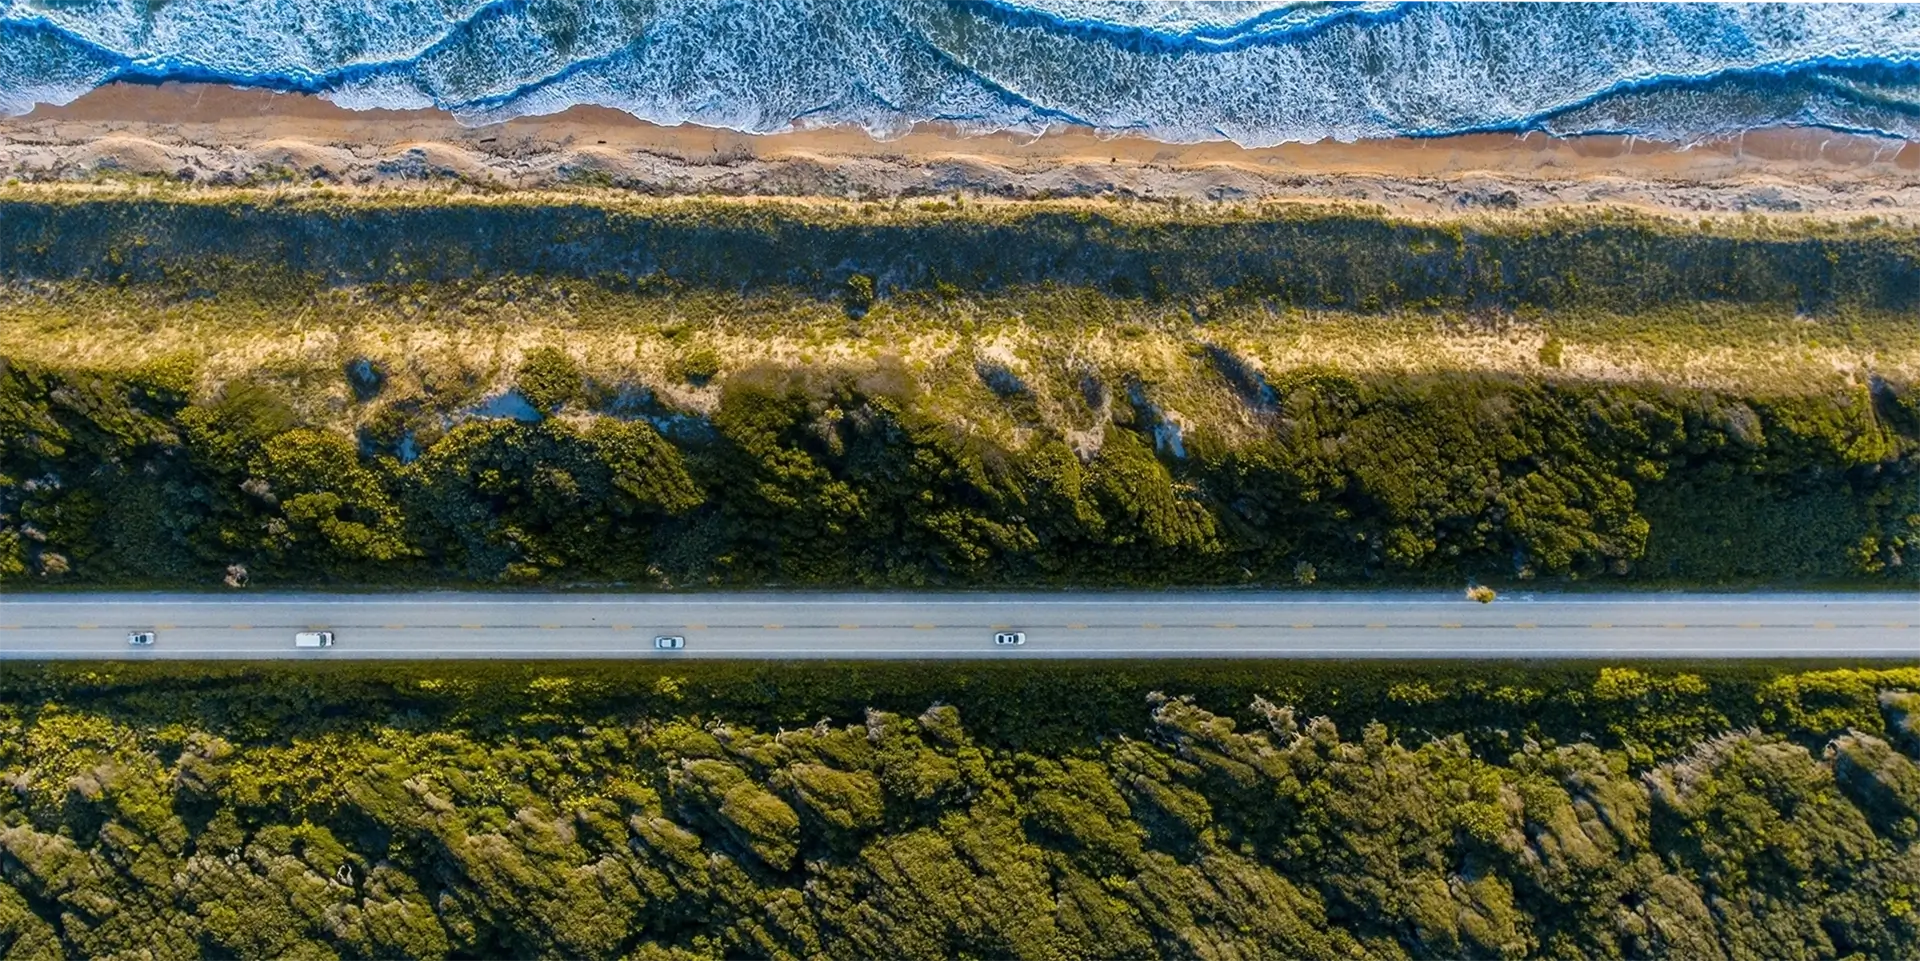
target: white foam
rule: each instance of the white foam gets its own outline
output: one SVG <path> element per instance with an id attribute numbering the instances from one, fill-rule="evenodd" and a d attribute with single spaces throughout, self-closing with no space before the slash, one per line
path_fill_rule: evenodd
<path id="1" fill-rule="evenodd" d="M 556 111 L 577 104 L 606 104 L 659 123 L 689 122 L 756 132 L 847 122 L 890 136 L 924 120 L 945 120 L 967 130 L 1037 130 L 1072 121 L 1179 142 L 1227 138 L 1248 145 L 1536 126 L 1563 131 L 1617 129 L 1668 135 L 1773 121 L 1908 131 L 1920 69 L 1851 94 L 1843 83 L 1732 93 L 1729 85 L 1676 90 L 1671 83 L 1862 63 L 1911 64 L 1920 59 L 1920 19 L 1896 7 L 1800 5 L 1768 7 L 1704 4 L 1177 4 L 1076 0 L 1013 0 L 959 7 L 937 0 L 881 0 L 862 4 L 787 0 L 722 5 L 700 0 L 297 0 L 110 0 L 42 5 L 0 0 L 0 110 L 19 113 L 37 102 L 63 102 L 113 76 L 219 80 L 285 89 L 316 89 L 350 108 L 439 106 L 472 123 Z M 1657 96 L 1636 87 L 1666 84 Z"/>

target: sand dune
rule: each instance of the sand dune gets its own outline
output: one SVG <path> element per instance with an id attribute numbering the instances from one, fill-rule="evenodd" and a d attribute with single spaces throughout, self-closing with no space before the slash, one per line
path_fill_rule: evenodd
<path id="1" fill-rule="evenodd" d="M 1411 212 L 1579 204 L 1623 204 L 1666 210 L 1908 214 L 1920 211 L 1920 145 L 1813 129 L 1774 129 L 1688 148 L 1623 138 L 1490 135 L 1242 148 L 1226 143 L 1175 145 L 1068 128 L 1033 140 L 1001 135 L 968 137 L 927 125 L 898 140 L 877 141 L 862 131 L 836 128 L 757 136 L 693 126 L 659 127 L 604 108 L 585 108 L 482 127 L 465 127 L 439 111 L 349 111 L 317 98 L 205 85 L 110 85 L 69 104 L 0 120 L 0 175 L 25 179 L 85 179 L 114 172 L 211 183 L 286 181 L 397 186 L 456 182 L 516 189 L 574 184 L 622 187 L 655 194 L 749 194 L 875 197 L 964 194 L 1001 197 L 1112 196 L 1158 199 L 1342 198 L 1381 203 Z"/>

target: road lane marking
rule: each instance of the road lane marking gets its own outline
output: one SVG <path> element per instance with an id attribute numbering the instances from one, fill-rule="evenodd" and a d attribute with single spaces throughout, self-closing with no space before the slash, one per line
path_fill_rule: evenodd
<path id="1" fill-rule="evenodd" d="M 936 625 L 931 624 L 914 624 L 912 629 L 921 631 L 934 630 Z"/>
<path id="2" fill-rule="evenodd" d="M 0 624 L 0 630 L 16 630 L 20 629 L 20 625 L 14 624 Z"/>
<path id="3" fill-rule="evenodd" d="M 1459 629 L 1463 626 L 1461 623 L 1453 622 L 1439 624 L 1439 626 L 1444 629 Z"/>
<path id="4" fill-rule="evenodd" d="M 87 630 L 96 629 L 100 626 L 96 623 L 83 623 L 76 625 L 77 629 Z"/>
<path id="5" fill-rule="evenodd" d="M 782 630 L 782 624 L 770 624 L 772 623 L 763 625 L 763 629 L 768 630 Z"/>
<path id="6" fill-rule="evenodd" d="M 154 630 L 172 630 L 176 625 L 169 623 L 154 624 Z"/>
<path id="7" fill-rule="evenodd" d="M 460 627 L 466 630 L 483 630 L 484 626 L 480 624 L 474 624 L 471 623 L 467 624 L 461 624 Z"/>
<path id="8" fill-rule="evenodd" d="M 1296 623 L 1291 626 L 1297 630 L 1309 630 L 1314 628 L 1314 625 L 1309 623 Z"/>
<path id="9" fill-rule="evenodd" d="M 1905 629 L 1909 626 L 1904 623 L 1899 623 L 1889 623 L 1887 627 L 1894 630 L 1900 630 Z"/>
<path id="10" fill-rule="evenodd" d="M 1536 629 L 1539 624 L 1532 622 L 1519 622 L 1514 625 L 1515 629 L 1527 630 Z"/>
<path id="11" fill-rule="evenodd" d="M 1610 623 L 1600 622 L 1591 625 L 1592 628 L 1601 630 L 1610 629 L 1614 626 Z"/>
<path id="12" fill-rule="evenodd" d="M 1365 625 L 1365 628 L 1373 630 L 1379 630 L 1386 629 L 1387 625 L 1383 623 L 1369 623 Z"/>
<path id="13" fill-rule="evenodd" d="M 842 624 L 838 626 L 842 630 L 856 630 L 860 629 L 860 625 L 856 624 Z"/>
<path id="14" fill-rule="evenodd" d="M 1071 623 L 1066 626 L 1068 630 L 1086 630 L 1086 625 L 1082 623 Z"/>
<path id="15" fill-rule="evenodd" d="M 1817 622 L 1812 626 L 1818 630 L 1832 630 L 1836 626 L 1831 622 Z"/>
<path id="16" fill-rule="evenodd" d="M 1668 629 L 1677 630 L 1685 629 L 1687 625 L 1683 623 L 1668 623 L 1663 626 Z"/>
<path id="17" fill-rule="evenodd" d="M 1237 629 L 1238 625 L 1233 623 L 1217 623 L 1213 625 L 1216 629 L 1227 630 Z"/>
<path id="18" fill-rule="evenodd" d="M 698 623 L 684 625 L 686 630 L 702 630 L 706 629 L 707 625 Z"/>
<path id="19" fill-rule="evenodd" d="M 248 624 L 235 624 L 230 626 L 232 630 L 252 630 L 252 625 Z"/>
<path id="20" fill-rule="evenodd" d="M 610 629 L 617 631 L 623 631 L 632 630 L 633 626 L 629 624 L 613 624 Z"/>
<path id="21" fill-rule="evenodd" d="M 1141 628 L 1145 630 L 1157 630 L 1161 628 L 1161 624 L 1149 622 L 1141 624 Z"/>
<path id="22" fill-rule="evenodd" d="M 1737 625 L 1739 628 L 1749 630 L 1761 629 L 1762 625 L 1756 622 L 1742 622 Z"/>
<path id="23" fill-rule="evenodd" d="M 541 624 L 540 627 L 543 630 L 556 630 L 560 629 L 560 625 L 554 624 Z"/>

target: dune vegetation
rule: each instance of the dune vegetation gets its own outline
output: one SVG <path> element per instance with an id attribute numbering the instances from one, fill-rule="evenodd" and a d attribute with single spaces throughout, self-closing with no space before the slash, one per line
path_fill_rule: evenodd
<path id="1" fill-rule="evenodd" d="M 0 192 L 0 577 L 11 583 L 216 587 L 236 578 L 260 585 L 452 583 L 628 586 L 1088 584 L 1343 585 L 1543 580 L 1564 584 L 1914 583 L 1920 526 L 1920 248 L 1911 227 L 1872 219 L 1664 218 L 1610 211 L 1414 220 L 1340 206 L 647 200 L 589 193 L 559 195 L 15 186 Z"/>

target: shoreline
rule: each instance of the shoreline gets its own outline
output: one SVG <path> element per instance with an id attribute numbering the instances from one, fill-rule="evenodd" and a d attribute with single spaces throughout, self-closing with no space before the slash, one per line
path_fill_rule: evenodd
<path id="1" fill-rule="evenodd" d="M 958 194 L 1015 199 L 1058 197 L 1201 201 L 1308 199 L 1370 202 L 1409 212 L 1615 204 L 1667 212 L 1743 212 L 1898 215 L 1920 213 L 1920 144 L 1804 127 L 1772 128 L 1686 147 L 1628 137 L 1488 134 L 1247 148 L 1224 142 L 1172 144 L 1069 127 L 1032 138 L 1003 134 L 969 136 L 927 123 L 898 139 L 881 141 L 856 128 L 826 128 L 756 135 L 690 125 L 661 127 L 609 108 L 574 107 L 557 114 L 470 128 L 437 110 L 348 110 L 314 96 L 200 84 L 109 84 L 63 106 L 0 119 L 0 176 L 34 181 L 140 177 L 219 185 L 317 182 L 368 187 L 467 185 L 490 189 L 612 187 L 656 195 L 727 194 L 871 199 Z"/>

